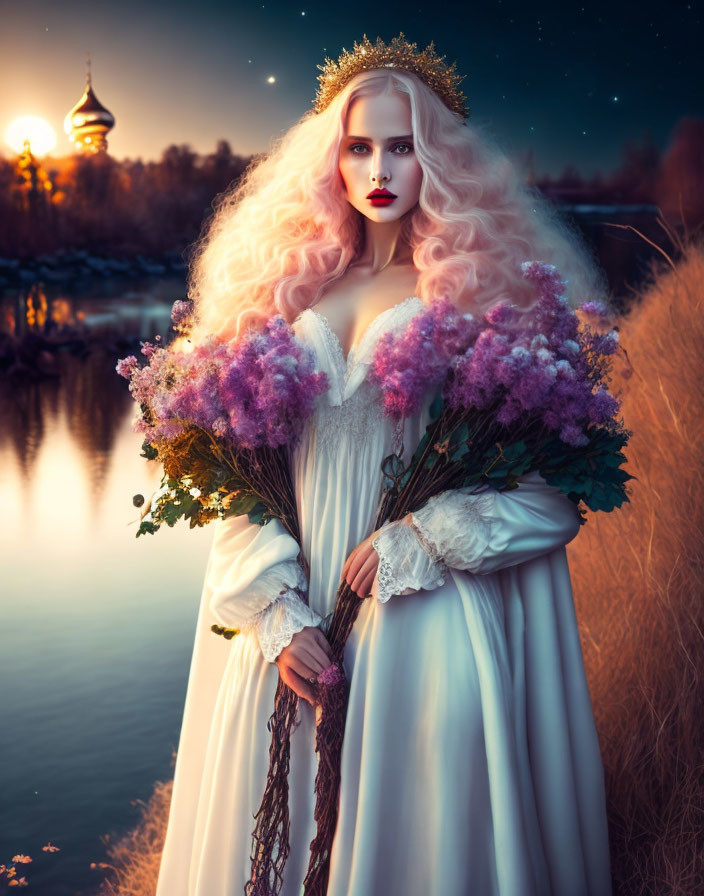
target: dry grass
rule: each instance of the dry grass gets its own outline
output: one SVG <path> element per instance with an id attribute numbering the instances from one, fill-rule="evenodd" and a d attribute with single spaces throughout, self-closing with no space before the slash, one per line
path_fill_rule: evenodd
<path id="1" fill-rule="evenodd" d="M 142 815 L 139 824 L 123 838 L 115 843 L 106 847 L 110 863 L 104 863 L 108 874 L 98 890 L 97 896 L 153 896 L 156 890 L 159 867 L 168 817 L 173 781 L 156 782 L 152 795 L 147 803 L 142 803 Z"/>
<path id="2" fill-rule="evenodd" d="M 631 364 L 616 360 L 612 376 L 612 392 L 621 390 L 622 411 L 627 427 L 635 432 L 627 450 L 632 502 L 611 514 L 594 514 L 568 550 L 583 649 L 606 770 L 614 891 L 621 896 L 704 894 L 704 844 L 702 835 L 704 800 L 704 606 L 703 597 L 704 541 L 704 316 L 704 245 L 689 245 L 676 266 L 659 274 L 633 311 L 619 321 L 620 337 Z"/>
<path id="3" fill-rule="evenodd" d="M 660 273 L 631 313 L 618 324 L 630 365 L 617 356 L 612 373 L 612 390 L 621 393 L 624 422 L 634 433 L 628 449 L 631 501 L 612 514 L 593 514 L 568 550 L 585 659 L 605 766 L 615 896 L 693 896 L 704 892 L 704 685 L 703 535 L 704 529 L 704 315 L 704 246 L 689 245 L 675 268 Z M 159 781 L 136 830 L 108 849 L 113 869 L 98 896 L 153 896 L 172 786 Z"/>

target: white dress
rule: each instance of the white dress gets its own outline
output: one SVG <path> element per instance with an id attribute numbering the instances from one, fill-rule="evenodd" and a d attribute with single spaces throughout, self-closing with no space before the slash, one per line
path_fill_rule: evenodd
<path id="1" fill-rule="evenodd" d="M 611 891 L 603 770 L 578 634 L 565 546 L 579 532 L 579 511 L 564 494 L 533 473 L 508 493 L 486 487 L 447 491 L 414 514 L 414 526 L 389 525 L 374 541 L 381 559 L 371 598 L 365 599 L 346 646 L 344 660 L 350 692 L 342 759 L 339 815 L 331 855 L 328 896 L 607 896 Z M 326 319 L 312 308 L 300 313 L 293 324 L 298 339 L 310 346 L 331 381 L 293 456 L 293 475 L 305 554 L 310 563 L 309 609 L 292 589 L 303 584 L 296 559 L 298 547 L 277 519 L 260 528 L 243 516 L 213 523 L 215 533 L 203 591 L 175 772 L 174 789 L 156 896 L 234 896 L 242 893 L 250 872 L 251 835 L 266 781 L 271 735 L 267 728 L 280 672 L 272 660 L 297 631 L 332 612 L 343 564 L 353 548 L 373 531 L 382 477 L 379 463 L 392 451 L 393 423 L 383 415 L 378 391 L 364 378 L 381 333 L 402 327 L 425 307 L 420 297 L 411 297 L 378 315 L 347 358 Z M 315 831 L 313 815 L 316 766 L 314 707 L 300 699 L 300 724 L 292 731 L 290 776 L 290 853 L 285 870 L 283 896 L 300 896 Z M 405 422 L 404 447 L 407 460 L 429 422 L 430 394 L 419 413 Z M 208 631 L 213 622 L 244 630 L 230 642 Z"/>

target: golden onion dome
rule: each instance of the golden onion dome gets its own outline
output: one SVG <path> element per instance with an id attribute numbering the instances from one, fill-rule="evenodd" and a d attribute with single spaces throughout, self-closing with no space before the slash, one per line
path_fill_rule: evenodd
<path id="1" fill-rule="evenodd" d="M 102 105 L 93 91 L 90 72 L 90 58 L 88 58 L 85 91 L 76 105 L 69 111 L 64 120 L 64 129 L 70 140 L 80 151 L 94 152 L 107 149 L 106 134 L 115 126 L 115 119 L 111 112 Z"/>
<path id="2" fill-rule="evenodd" d="M 107 131 L 114 127 L 115 119 L 111 112 L 104 107 L 97 98 L 90 84 L 86 88 L 82 97 L 66 116 L 64 124 L 67 134 L 73 129 L 99 126 Z"/>

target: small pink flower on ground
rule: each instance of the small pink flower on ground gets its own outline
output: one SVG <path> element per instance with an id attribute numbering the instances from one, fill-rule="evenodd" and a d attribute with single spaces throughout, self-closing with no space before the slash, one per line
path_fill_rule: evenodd
<path id="1" fill-rule="evenodd" d="M 46 845 L 42 847 L 42 850 L 46 852 L 52 852 L 60 851 L 60 848 L 54 845 L 52 845 L 50 841 L 46 844 Z"/>
<path id="2" fill-rule="evenodd" d="M 24 864 L 32 862 L 31 856 L 21 854 L 17 854 L 19 855 L 14 856 L 12 860 L 14 862 L 20 863 Z"/>

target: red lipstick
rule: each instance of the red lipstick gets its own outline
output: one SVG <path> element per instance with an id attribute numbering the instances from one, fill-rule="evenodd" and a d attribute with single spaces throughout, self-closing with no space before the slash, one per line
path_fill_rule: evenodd
<path id="1" fill-rule="evenodd" d="M 378 188 L 371 191 L 367 196 L 367 197 L 374 206 L 386 206 L 392 203 L 398 196 L 386 189 L 378 189 Z"/>

